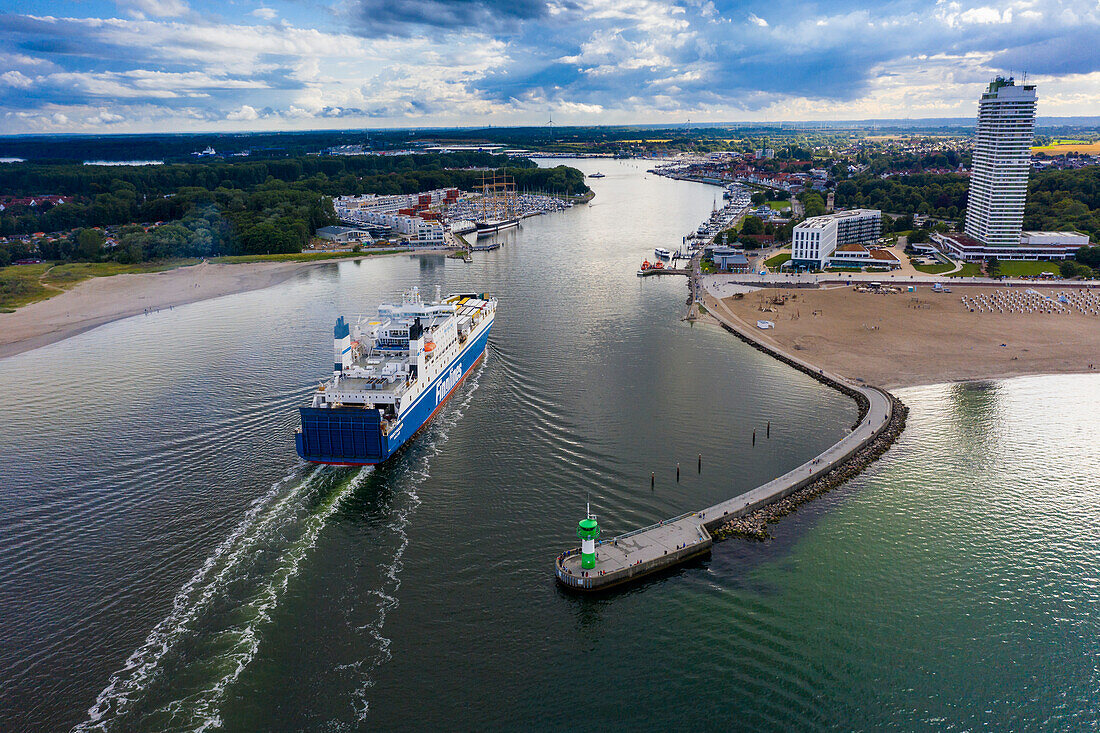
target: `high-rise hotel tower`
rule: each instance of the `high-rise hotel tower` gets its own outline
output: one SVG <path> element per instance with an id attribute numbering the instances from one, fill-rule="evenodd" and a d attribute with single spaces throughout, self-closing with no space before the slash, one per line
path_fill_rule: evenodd
<path id="1" fill-rule="evenodd" d="M 1016 85 L 1012 78 L 997 77 L 980 99 L 965 220 L 965 234 L 986 246 L 1020 246 L 1021 235 L 1036 111 L 1037 97 L 1034 85 Z"/>

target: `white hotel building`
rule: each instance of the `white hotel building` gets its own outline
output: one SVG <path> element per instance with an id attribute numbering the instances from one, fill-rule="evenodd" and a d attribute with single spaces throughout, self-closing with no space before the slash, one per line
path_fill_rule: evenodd
<path id="1" fill-rule="evenodd" d="M 1088 237 L 1078 232 L 1022 232 L 1037 101 L 1035 85 L 1016 85 L 1012 78 L 996 77 L 980 98 L 963 235 L 934 234 L 931 239 L 938 248 L 957 259 L 976 260 L 993 257 L 1009 260 L 1071 259 L 1078 247 L 1088 245 Z"/>
<path id="2" fill-rule="evenodd" d="M 848 245 L 876 244 L 881 236 L 881 210 L 853 209 L 806 219 L 794 227 L 792 235 L 791 268 L 823 269 L 839 248 Z"/>
<path id="3" fill-rule="evenodd" d="M 980 99 L 965 219 L 965 234 L 983 244 L 995 247 L 1019 245 L 1021 234 L 1030 165 L 1030 148 L 1033 138 L 1037 99 L 1034 85 L 1015 86 L 1014 80 L 997 77 Z"/>

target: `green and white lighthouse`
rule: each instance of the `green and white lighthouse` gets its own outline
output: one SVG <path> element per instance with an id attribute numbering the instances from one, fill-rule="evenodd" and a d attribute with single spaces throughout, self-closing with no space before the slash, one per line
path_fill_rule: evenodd
<path id="1" fill-rule="evenodd" d="M 590 512 L 590 503 L 587 507 L 587 516 L 578 523 L 577 534 L 581 541 L 581 567 L 585 569 L 593 569 L 596 564 L 596 540 L 600 535 L 600 530 L 595 516 Z"/>

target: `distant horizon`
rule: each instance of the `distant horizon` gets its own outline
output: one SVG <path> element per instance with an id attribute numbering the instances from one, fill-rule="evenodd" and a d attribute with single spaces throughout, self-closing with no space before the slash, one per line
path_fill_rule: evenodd
<path id="1" fill-rule="evenodd" d="M 871 129 L 875 127 L 894 129 L 957 127 L 961 129 L 972 128 L 976 118 L 966 117 L 930 117 L 926 118 L 880 118 L 841 120 L 708 122 L 659 124 L 647 123 L 553 125 L 556 134 L 569 130 L 614 129 L 663 130 L 728 129 L 744 128 L 764 130 L 790 129 L 810 132 L 823 129 Z M 426 134 L 436 132 L 494 130 L 525 130 L 552 129 L 547 125 L 477 125 L 307 128 L 301 129 L 201 130 L 170 132 L 46 132 L 0 133 L 0 140 L 24 139 L 38 137 L 190 137 L 211 136 L 232 137 L 237 136 L 377 133 L 381 134 L 405 132 Z M 1078 115 L 1080 116 L 1037 117 L 1036 130 L 1048 127 L 1100 128 L 1100 115 Z"/>

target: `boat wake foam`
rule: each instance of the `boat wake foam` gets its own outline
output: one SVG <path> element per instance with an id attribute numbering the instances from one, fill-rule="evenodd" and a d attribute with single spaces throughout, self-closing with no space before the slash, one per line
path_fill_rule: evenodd
<path id="1" fill-rule="evenodd" d="M 203 730 L 221 725 L 218 708 L 225 692 L 256 654 L 260 641 L 260 627 L 265 624 L 306 554 L 313 548 L 327 519 L 335 512 L 343 498 L 355 491 L 373 469 L 353 470 L 310 467 L 303 477 L 300 466 L 276 483 L 250 506 L 244 517 L 175 596 L 170 614 L 154 627 L 143 643 L 111 678 L 88 712 L 90 718 L 73 729 L 77 731 L 141 729 L 145 728 Z"/>
<path id="2" fill-rule="evenodd" d="M 396 540 L 395 552 L 382 568 L 383 585 L 371 592 L 377 598 L 376 615 L 369 623 L 355 627 L 355 631 L 368 634 L 375 649 L 373 657 L 337 667 L 342 670 L 353 670 L 359 674 L 360 682 L 354 693 L 353 706 L 358 722 L 364 721 L 370 711 L 369 693 L 374 684 L 375 673 L 392 658 L 391 641 L 383 632 L 387 615 L 399 606 L 397 595 L 401 585 L 400 573 L 403 567 L 402 559 L 409 542 L 408 527 L 417 508 L 421 502 L 417 490 L 429 478 L 428 463 L 443 447 L 451 430 L 456 426 L 471 403 L 485 367 L 486 358 L 467 378 L 465 392 L 452 398 L 450 409 L 443 410 L 418 440 L 418 445 L 426 449 L 416 462 L 407 461 L 404 468 L 409 475 L 399 478 L 406 499 L 400 507 L 395 508 L 388 529 L 394 533 Z"/>

